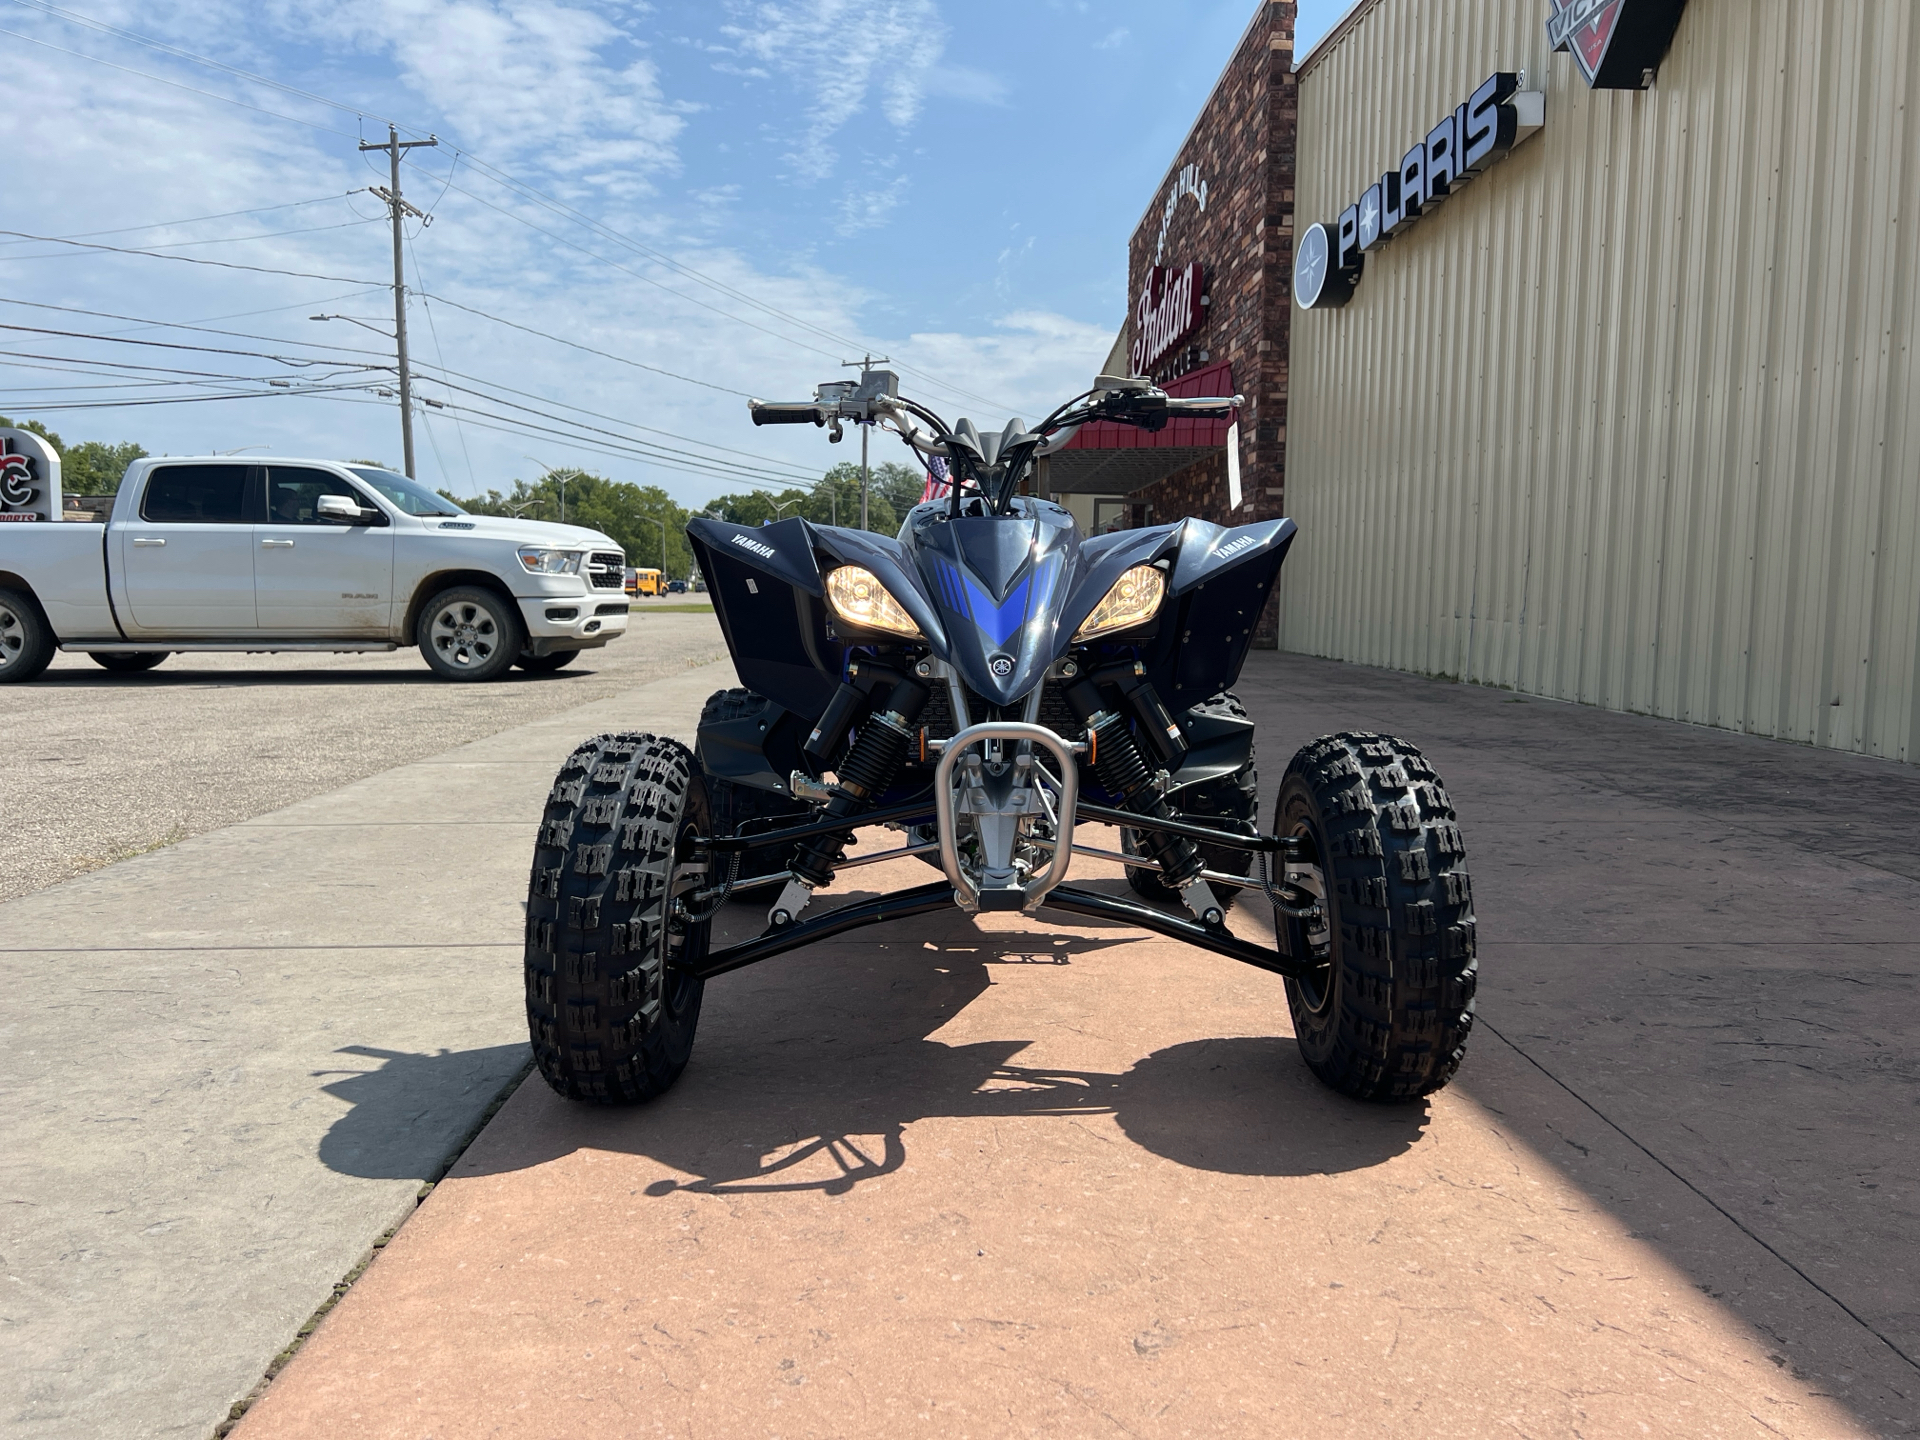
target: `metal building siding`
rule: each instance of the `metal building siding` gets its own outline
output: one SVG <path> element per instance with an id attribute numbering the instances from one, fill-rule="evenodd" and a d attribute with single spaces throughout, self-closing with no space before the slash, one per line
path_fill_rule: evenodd
<path id="1" fill-rule="evenodd" d="M 1302 531 L 1283 580 L 1282 644 L 1289 648 L 1903 759 L 1920 759 L 1920 375 L 1913 362 L 1920 256 L 1913 215 L 1920 170 L 1920 23 L 1911 0 L 1691 0 L 1654 89 L 1644 94 L 1588 92 L 1567 57 L 1546 52 L 1547 0 L 1382 0 L 1302 69 L 1298 224 L 1333 219 L 1489 72 L 1515 68 L 1548 93 L 1546 129 L 1369 261 L 1360 289 L 1346 310 L 1293 316 L 1287 499 Z"/>

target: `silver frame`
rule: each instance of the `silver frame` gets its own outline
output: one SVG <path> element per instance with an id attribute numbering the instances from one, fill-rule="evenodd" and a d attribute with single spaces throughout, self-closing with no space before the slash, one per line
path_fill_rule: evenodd
<path id="1" fill-rule="evenodd" d="M 952 776 L 958 758 L 976 743 L 994 739 L 1027 743 L 1048 750 L 1059 764 L 1058 774 L 1044 777 L 1058 780 L 1060 789 L 1053 854 L 1045 872 L 1024 887 L 1023 913 L 1037 910 L 1047 894 L 1065 880 L 1071 864 L 1078 795 L 1078 773 L 1072 745 L 1054 732 L 1040 725 L 1009 721 L 987 722 L 963 729 L 942 746 L 934 784 L 939 851 L 943 870 L 955 889 L 955 901 L 969 914 L 978 911 L 978 892 L 962 870 L 957 843 L 957 823 Z"/>

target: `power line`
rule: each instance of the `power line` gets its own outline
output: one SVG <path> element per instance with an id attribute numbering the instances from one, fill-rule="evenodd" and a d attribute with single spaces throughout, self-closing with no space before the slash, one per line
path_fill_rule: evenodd
<path id="1" fill-rule="evenodd" d="M 109 336 L 0 322 L 0 330 L 142 347 L 244 356 L 293 365 L 339 364 L 343 362 L 324 357 L 291 356 L 223 347 L 193 345 L 182 342 L 171 342 L 122 336 Z M 380 352 L 354 351 L 349 353 L 376 355 Z M 376 367 L 359 367 L 392 369 L 385 365 Z"/>
<path id="2" fill-rule="evenodd" d="M 543 228 L 458 186 L 448 185 L 451 189 L 564 246 L 707 311 L 748 327 L 785 343 L 793 344 L 830 358 L 837 358 L 834 353 L 794 339 L 694 298 L 655 279 Z"/>
<path id="3" fill-rule="evenodd" d="M 157 242 L 141 253 L 153 254 L 158 258 L 170 258 L 158 255 L 158 251 L 216 244 L 236 243 L 316 233 L 374 223 L 379 217 L 369 217 L 327 225 L 248 235 L 170 242 Z M 0 261 L 8 262 L 52 258 L 87 258 L 68 251 L 21 255 L 0 255 Z M 15 244 L 31 243 L 24 241 L 3 242 Z M 62 239 L 59 243 L 70 243 Z"/>
<path id="4" fill-rule="evenodd" d="M 154 250 L 112 246 L 91 242 L 63 239 L 0 228 L 0 235 L 10 235 L 24 239 L 63 244 L 80 248 L 206 266 L 251 272 L 323 280 L 334 283 L 350 283 L 369 288 L 386 288 L 383 284 L 360 277 L 348 277 L 249 265 L 235 262 L 162 254 Z"/>
<path id="5" fill-rule="evenodd" d="M 442 402 L 442 408 L 498 420 L 557 438 L 578 441 L 582 433 L 603 438 L 596 443 L 614 443 L 639 458 L 657 460 L 672 456 L 672 463 L 718 473 L 757 474 L 771 481 L 788 482 L 791 477 L 722 460 L 717 460 L 621 435 L 617 432 L 596 427 L 490 397 L 481 397 L 525 414 L 552 421 L 567 428 L 563 431 L 512 416 L 503 416 L 453 402 Z"/>
<path id="6" fill-rule="evenodd" d="M 449 389 L 459 390 L 504 404 L 497 396 L 456 386 L 432 374 L 431 369 L 437 368 L 441 376 L 450 375 L 496 391 L 538 401 L 593 418 L 607 420 L 633 430 L 660 435 L 704 448 L 757 460 L 767 464 L 789 466 L 801 474 L 812 474 L 807 468 L 731 447 L 628 421 L 561 401 L 460 372 L 441 365 L 427 369 L 428 376 Z"/>
<path id="7" fill-rule="evenodd" d="M 424 296 L 447 306 L 540 338 L 629 366 L 742 398 L 752 398 L 748 393 L 681 374 L 565 339 L 504 318 L 437 294 Z"/>
<path id="8" fill-rule="evenodd" d="M 37 0 L 12 0 L 23 7 L 58 17 L 92 30 L 136 43 L 172 56 L 205 66 L 295 97 L 365 119 L 371 118 L 384 123 L 398 123 L 360 108 L 347 105 L 277 80 L 238 68 L 182 48 Z M 402 127 L 420 133 L 417 127 Z M 316 122 L 296 121 L 310 126 Z"/>
<path id="9" fill-rule="evenodd" d="M 498 184 L 580 224 L 706 286 L 844 347 L 866 350 L 866 342 L 855 341 L 774 306 L 627 236 L 499 169 L 469 151 L 459 150 L 473 168 Z M 1000 408 L 1005 403 L 968 391 L 915 366 L 900 362 L 900 368 L 954 395 Z M 523 218 L 502 209 L 501 213 L 539 230 Z M 482 204 L 490 204 L 467 190 L 459 192 Z M 791 343 L 801 344 L 790 337 L 780 336 Z"/>
<path id="10" fill-rule="evenodd" d="M 142 230 L 176 228 L 218 219 L 237 218 L 324 203 L 348 198 L 353 192 L 342 193 L 278 205 L 215 214 L 168 222 L 161 222 L 93 232 L 82 232 L 57 238 L 65 240 L 94 239 L 103 236 L 138 232 Z M 25 241 L 9 241 L 0 243 L 11 244 L 30 243 Z"/>
<path id="11" fill-rule="evenodd" d="M 102 65 L 115 70 L 177 89 L 232 104 L 269 117 L 351 139 L 358 137 L 306 119 L 287 115 L 228 96 L 206 90 L 55 44 L 35 36 L 0 27 L 0 34 L 5 34 L 54 51 Z"/>
<path id="12" fill-rule="evenodd" d="M 168 322 L 82 308 L 0 297 L 0 304 L 11 305 L 134 322 L 134 328 L 161 328 L 296 345 L 309 349 L 337 351 L 344 354 L 381 355 L 385 353 L 353 347 L 346 347 L 313 341 L 287 341 L 280 337 L 270 337 L 215 328 L 199 322 Z M 313 305 L 360 297 L 368 291 L 355 291 L 317 301 L 209 318 L 214 319 L 239 318 L 291 309 L 310 309 Z M 118 341 L 122 336 L 109 334 L 86 336 L 93 339 Z"/>

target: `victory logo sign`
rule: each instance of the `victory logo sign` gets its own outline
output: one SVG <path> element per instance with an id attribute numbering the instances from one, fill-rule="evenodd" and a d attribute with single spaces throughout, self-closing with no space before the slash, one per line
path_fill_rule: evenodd
<path id="1" fill-rule="evenodd" d="M 1677 27 L 1686 0 L 1552 0 L 1553 8 L 1547 27 L 1551 49 L 1570 51 L 1590 88 L 1641 90 L 1650 86 Z"/>

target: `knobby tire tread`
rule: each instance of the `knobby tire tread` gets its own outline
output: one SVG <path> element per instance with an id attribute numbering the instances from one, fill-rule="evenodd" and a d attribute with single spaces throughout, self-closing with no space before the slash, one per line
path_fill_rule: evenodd
<path id="1" fill-rule="evenodd" d="M 1310 809 L 1320 832 L 1321 864 L 1330 895 L 1331 949 L 1325 1005 L 1315 1008 L 1302 981 L 1287 981 L 1288 998 L 1303 1055 L 1320 1079 L 1347 1095 L 1374 1101 L 1414 1101 L 1447 1085 L 1461 1063 L 1473 1024 L 1477 974 L 1475 921 L 1463 842 L 1452 802 L 1434 769 L 1418 748 L 1396 737 L 1356 731 L 1323 737 L 1300 749 L 1282 782 L 1275 833 L 1288 834 Z M 1298 924 L 1291 927 L 1293 945 L 1304 943 Z"/>
<path id="2" fill-rule="evenodd" d="M 673 1084 L 687 1063 L 700 1010 L 704 982 L 669 972 L 670 949 L 676 944 L 703 952 L 708 924 L 682 925 L 683 939 L 669 925 L 676 839 L 688 825 L 704 829 L 709 822 L 704 788 L 692 752 L 675 740 L 642 733 L 600 735 L 577 748 L 560 769 L 548 798 L 534 854 L 527 907 L 524 968 L 530 1039 L 539 1071 L 566 1098 L 609 1105 L 638 1103 L 661 1094 Z"/>

